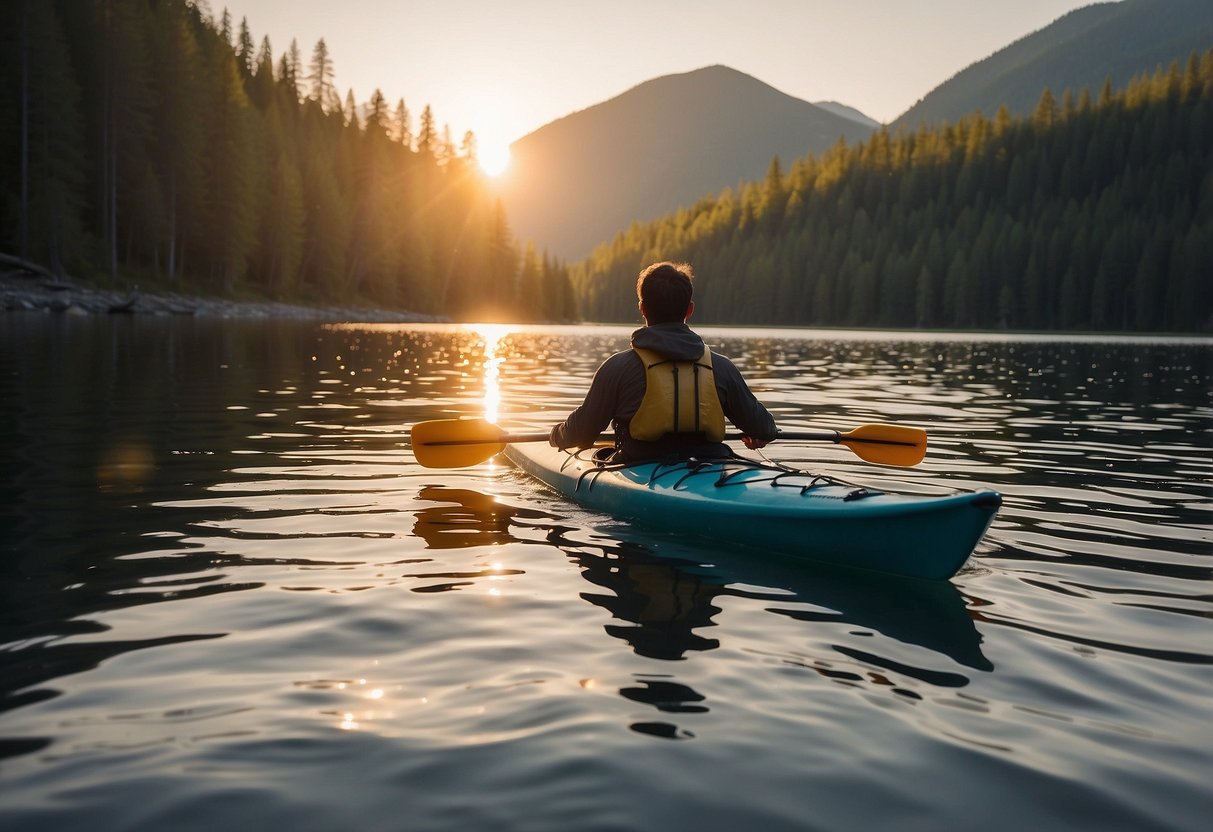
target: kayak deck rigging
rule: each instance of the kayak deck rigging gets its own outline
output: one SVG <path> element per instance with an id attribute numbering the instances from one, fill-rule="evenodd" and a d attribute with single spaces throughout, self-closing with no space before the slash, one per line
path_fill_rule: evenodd
<path id="1" fill-rule="evenodd" d="M 668 475 L 682 474 L 670 488 L 677 490 L 689 480 L 697 476 L 716 475 L 715 487 L 740 486 L 768 483 L 773 487 L 797 488 L 803 497 L 814 489 L 826 486 L 847 487 L 853 489 L 838 499 L 848 502 L 882 494 L 883 492 L 857 485 L 823 474 L 815 474 L 767 461 L 760 461 L 736 455 L 705 459 L 687 459 L 677 458 L 652 460 L 612 461 L 609 447 L 598 447 L 570 453 L 562 465 L 561 470 L 578 460 L 587 461 L 586 450 L 592 451 L 589 461 L 594 465 L 580 473 L 574 491 L 579 492 L 588 479 L 586 490 L 591 491 L 599 476 L 605 473 L 652 467 L 646 484 L 652 486 Z M 757 471 L 769 473 L 767 477 L 743 475 Z"/>

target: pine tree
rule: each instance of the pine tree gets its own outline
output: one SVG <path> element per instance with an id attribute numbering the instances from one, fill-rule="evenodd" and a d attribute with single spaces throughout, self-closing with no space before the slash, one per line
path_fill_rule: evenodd
<path id="1" fill-rule="evenodd" d="M 197 104 L 204 98 L 200 76 L 201 57 L 185 8 L 179 4 L 166 2 L 153 10 L 151 46 L 152 77 L 152 131 L 156 137 L 151 155 L 164 198 L 168 232 L 167 272 L 171 281 L 177 281 L 183 271 L 186 230 L 193 225 L 204 222 L 202 167 L 205 109 Z"/>
<path id="2" fill-rule="evenodd" d="M 130 211 L 131 236 L 134 242 L 132 255 L 127 259 L 131 262 L 151 266 L 158 276 L 161 272 L 161 259 L 166 251 L 170 229 L 164 209 L 165 201 L 162 185 L 153 164 L 146 162 Z"/>
<path id="3" fill-rule="evenodd" d="M 444 124 L 440 136 L 435 155 L 440 166 L 445 166 L 449 164 L 456 158 L 456 154 L 450 128 L 448 124 Z"/>
<path id="4" fill-rule="evenodd" d="M 390 135 L 393 140 L 411 149 L 413 141 L 411 126 L 411 117 L 403 99 L 399 99 L 393 114 Z"/>
<path id="5" fill-rule="evenodd" d="M 436 131 L 434 118 L 431 107 L 427 104 L 423 110 L 420 121 L 419 130 L 417 137 L 417 152 L 426 157 L 433 158 L 437 152 L 437 145 L 438 139 Z"/>
<path id="6" fill-rule="evenodd" d="M 783 218 L 783 212 L 787 199 L 782 168 L 779 157 L 775 155 L 769 165 L 757 213 L 762 217 L 763 227 L 769 234 L 777 231 Z"/>
<path id="7" fill-rule="evenodd" d="M 488 246 L 489 268 L 487 293 L 489 297 L 493 317 L 504 318 L 513 315 L 516 294 L 513 284 L 519 265 L 519 255 L 509 227 L 507 215 L 502 201 L 498 199 L 494 204 L 489 223 Z"/>
<path id="8" fill-rule="evenodd" d="M 523 256 L 521 269 L 518 279 L 516 299 L 517 307 L 516 314 L 524 320 L 534 321 L 540 318 L 542 307 L 541 301 L 542 285 L 541 265 L 534 244 L 528 242 Z"/>
<path id="9" fill-rule="evenodd" d="M 383 136 L 388 136 L 390 114 L 386 100 L 382 92 L 377 87 L 373 92 L 366 109 L 364 124 L 367 132 L 374 132 Z"/>
<path id="10" fill-rule="evenodd" d="M 335 69 L 326 44 L 324 38 L 320 38 L 314 48 L 309 74 L 307 78 L 309 85 L 309 98 L 320 105 L 323 110 L 330 112 L 337 111 L 341 107 L 335 85 Z"/>
<path id="11" fill-rule="evenodd" d="M 234 56 L 230 53 L 217 55 L 219 73 L 206 152 L 210 216 L 206 239 L 213 266 L 218 271 L 220 284 L 224 292 L 231 293 L 244 275 L 255 242 L 258 183 L 255 178 L 259 153 L 251 123 L 252 113 Z"/>
<path id="12" fill-rule="evenodd" d="M 459 155 L 474 169 L 478 164 L 478 143 L 474 131 L 468 130 L 464 134 L 460 144 Z"/>
<path id="13" fill-rule="evenodd" d="M 352 224 L 351 212 L 340 191 L 335 171 L 324 148 L 314 146 L 304 164 L 303 186 L 305 213 L 304 257 L 301 266 L 301 276 L 313 297 L 334 301 L 341 297 L 344 278 L 347 272 L 347 260 Z"/>
<path id="14" fill-rule="evenodd" d="M 6 213 L 5 235 L 12 234 L 23 258 L 44 263 L 55 273 L 63 274 L 83 253 L 84 170 L 81 161 L 85 156 L 78 115 L 80 98 L 60 20 L 52 3 L 23 0 L 17 10 L 17 25 L 3 34 L 15 48 L 18 63 L 12 72 L 19 89 L 18 128 L 20 137 L 17 146 L 19 193 L 13 202 L 18 206 L 15 217 Z"/>
<path id="15" fill-rule="evenodd" d="M 302 63 L 301 52 L 296 39 L 292 39 L 289 49 L 280 59 L 279 82 L 286 92 L 291 103 L 298 103 L 301 98 L 300 83 L 302 79 Z"/>
<path id="16" fill-rule="evenodd" d="M 266 173 L 260 224 L 256 254 L 256 272 L 264 288 L 270 295 L 283 299 L 291 299 L 296 293 L 302 264 L 306 215 L 304 204 L 304 190 L 295 151 L 288 139 L 277 109 L 273 106 L 267 114 L 266 131 L 267 151 L 265 156 L 273 167 Z"/>
<path id="17" fill-rule="evenodd" d="M 85 129 L 89 144 L 85 158 L 93 189 L 90 216 L 95 219 L 95 231 L 102 245 L 104 269 L 113 281 L 117 276 L 121 240 L 125 237 L 130 246 L 127 218 L 146 155 L 145 146 L 148 140 L 149 77 L 144 22 L 131 2 L 122 0 L 99 0 L 74 9 L 63 20 L 74 67 L 81 68 L 78 77 L 84 100 Z"/>
<path id="18" fill-rule="evenodd" d="M 236 51 L 237 65 L 246 84 L 253 77 L 257 59 L 254 49 L 254 41 L 248 25 L 247 17 L 242 17 L 237 38 Z"/>
<path id="19" fill-rule="evenodd" d="M 254 67 L 253 75 L 246 83 L 246 90 L 252 104 L 260 111 L 265 112 L 276 100 L 279 87 L 274 75 L 273 51 L 267 35 L 262 41 Z"/>

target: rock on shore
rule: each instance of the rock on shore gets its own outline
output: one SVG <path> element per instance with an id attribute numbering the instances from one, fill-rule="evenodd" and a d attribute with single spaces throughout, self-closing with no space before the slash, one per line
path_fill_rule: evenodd
<path id="1" fill-rule="evenodd" d="M 174 293 L 154 294 L 135 291 L 126 292 L 91 288 L 70 280 L 58 279 L 18 271 L 0 274 L 0 311 L 38 311 L 70 315 L 127 314 L 235 319 L 287 319 L 338 322 L 389 323 L 440 322 L 448 319 L 414 313 L 368 308 L 323 306 L 317 307 L 266 301 L 239 301 L 182 295 Z"/>

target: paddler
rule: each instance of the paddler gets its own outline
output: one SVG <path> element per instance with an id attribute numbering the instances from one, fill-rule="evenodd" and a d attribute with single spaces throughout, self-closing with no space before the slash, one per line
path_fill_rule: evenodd
<path id="1" fill-rule="evenodd" d="M 638 308 L 647 325 L 632 333 L 632 349 L 613 354 L 599 366 L 583 403 L 550 432 L 550 443 L 557 448 L 589 447 L 612 421 L 616 436 L 616 460 L 629 461 L 675 458 L 713 458 L 731 455 L 724 442 L 726 419 L 743 433 L 742 441 L 750 450 L 763 447 L 777 436 L 774 418 L 751 392 L 735 365 L 725 356 L 712 352 L 687 324 L 694 310 L 692 266 L 684 263 L 662 262 L 645 267 L 637 279 Z"/>

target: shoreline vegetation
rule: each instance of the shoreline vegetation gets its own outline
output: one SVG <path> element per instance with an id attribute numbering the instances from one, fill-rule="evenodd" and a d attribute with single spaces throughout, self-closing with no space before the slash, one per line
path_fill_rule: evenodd
<path id="1" fill-rule="evenodd" d="M 215 20 L 208 4 L 176 0 L 119 0 L 103 3 L 49 0 L 14 4 L 0 28 L 0 250 L 59 274 L 70 274 L 94 285 L 119 288 L 129 285 L 201 297 L 264 298 L 288 305 L 316 303 L 343 309 L 355 304 L 402 313 L 469 319 L 574 320 L 577 316 L 566 265 L 512 234 L 502 205 L 479 167 L 476 134 L 454 137 L 430 107 L 389 102 L 378 88 L 361 105 L 353 90 L 339 94 L 331 55 L 322 37 L 306 62 L 296 41 L 277 53 L 265 36 L 258 47 L 245 20 L 235 26 L 227 11 Z"/>
<path id="2" fill-rule="evenodd" d="M 289 320 L 339 323 L 466 323 L 451 317 L 363 305 L 341 305 L 312 302 L 288 302 L 262 298 L 215 297 L 169 291 L 159 287 L 145 290 L 135 285 L 128 289 L 106 288 L 67 276 L 59 276 L 39 265 L 0 252 L 0 323 L 4 313 L 38 313 L 71 316 L 130 315 L 235 320 Z M 1210 339 L 1209 331 L 1179 331 L 1069 330 L 916 328 L 898 331 L 952 335 L 966 333 L 1093 337 L 1114 336 Z M 894 331 L 887 327 L 767 324 L 739 324 L 721 321 L 705 324 L 712 327 L 787 328 L 851 331 L 855 330 Z M 576 322 L 589 325 L 626 325 L 618 321 L 581 321 Z M 568 321 L 541 321 L 537 323 L 562 324 Z"/>

